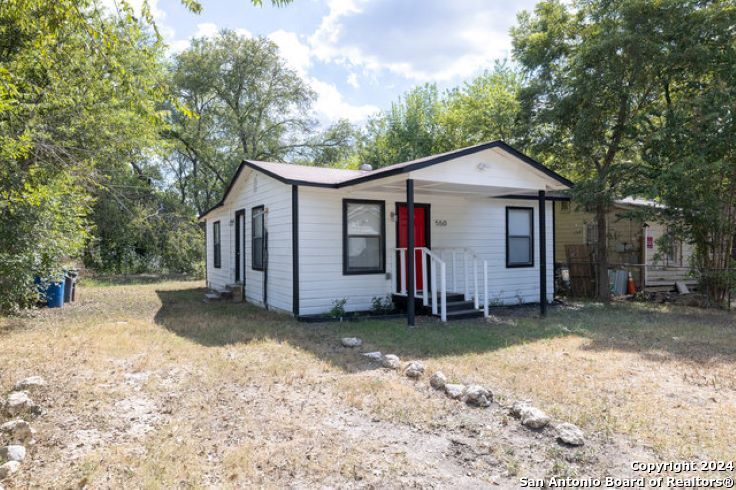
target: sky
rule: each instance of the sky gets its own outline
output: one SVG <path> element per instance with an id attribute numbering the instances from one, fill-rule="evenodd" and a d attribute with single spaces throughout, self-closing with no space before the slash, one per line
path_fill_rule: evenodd
<path id="1" fill-rule="evenodd" d="M 225 27 L 246 36 L 266 36 L 277 44 L 285 61 L 309 83 L 318 96 L 312 108 L 323 125 L 345 117 L 358 125 L 372 114 L 387 107 L 403 93 L 417 84 L 436 82 L 440 88 L 452 87 L 493 65 L 494 60 L 511 58 L 510 28 L 515 24 L 517 12 L 534 8 L 535 0 L 299 0 L 285 7 L 273 7 L 268 0 L 263 1 L 263 7 L 254 7 L 249 0 L 200 0 L 205 9 L 198 16 L 185 9 L 178 0 L 148 0 L 160 31 L 174 53 L 186 48 L 191 38 L 214 35 Z"/>

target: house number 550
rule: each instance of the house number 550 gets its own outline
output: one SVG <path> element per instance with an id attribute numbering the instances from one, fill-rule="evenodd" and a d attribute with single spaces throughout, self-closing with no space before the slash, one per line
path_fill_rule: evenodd
<path id="1" fill-rule="evenodd" d="M 442 220 L 436 219 L 434 222 L 436 226 L 442 227 L 447 226 L 447 220 Z"/>

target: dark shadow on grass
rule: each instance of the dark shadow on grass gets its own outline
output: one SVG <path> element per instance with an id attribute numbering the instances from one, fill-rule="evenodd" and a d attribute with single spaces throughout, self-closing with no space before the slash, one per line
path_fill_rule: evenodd
<path id="1" fill-rule="evenodd" d="M 436 357 L 487 352 L 526 342 L 568 335 L 557 327 L 550 328 L 545 322 L 531 321 L 522 328 L 510 321 L 506 324 L 490 324 L 482 319 L 453 322 L 445 325 L 433 318 L 419 317 L 416 328 L 408 328 L 403 320 L 369 320 L 339 323 L 334 322 L 318 323 L 298 322 L 287 314 L 266 311 L 254 305 L 224 301 L 205 303 L 203 299 L 205 289 L 168 290 L 157 290 L 162 306 L 155 316 L 155 322 L 176 334 L 205 346 L 222 346 L 268 339 L 290 343 L 347 370 L 375 369 L 376 364 L 356 353 L 378 351 L 397 354 L 403 359 Z M 364 340 L 363 347 L 354 350 L 356 355 L 345 356 L 351 350 L 341 346 L 340 339 L 347 336 L 358 336 Z M 524 314 L 516 311 L 517 318 Z"/>
<path id="2" fill-rule="evenodd" d="M 573 335 L 590 339 L 585 349 L 592 351 L 615 350 L 637 353 L 648 359 L 666 361 L 669 355 L 682 360 L 704 362 L 715 358 L 736 361 L 736 327 L 719 313 L 700 313 L 686 310 L 679 313 L 632 305 L 596 306 L 587 303 L 578 308 L 555 308 L 546 319 L 537 319 L 534 309 L 494 309 L 494 314 L 502 314 L 501 321 L 488 323 L 482 319 L 454 322 L 445 325 L 433 318 L 420 318 L 416 328 L 408 328 L 402 320 L 367 320 L 358 322 L 309 324 L 295 321 L 290 315 L 266 311 L 254 305 L 226 301 L 203 303 L 204 289 L 157 290 L 162 306 L 155 317 L 156 323 L 179 335 L 205 346 L 223 346 L 267 339 L 289 343 L 348 371 L 375 369 L 376 365 L 357 353 L 373 351 L 398 354 L 402 359 L 429 358 L 468 354 L 481 354 L 524 343 Z M 359 336 L 365 343 L 354 355 L 346 356 L 347 349 L 340 345 L 340 337 Z"/>

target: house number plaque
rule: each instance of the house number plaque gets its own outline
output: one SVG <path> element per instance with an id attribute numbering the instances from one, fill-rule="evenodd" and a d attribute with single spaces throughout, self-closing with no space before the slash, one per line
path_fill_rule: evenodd
<path id="1" fill-rule="evenodd" d="M 434 219 L 436 220 L 434 222 L 436 226 L 441 227 L 447 226 L 447 220 Z"/>

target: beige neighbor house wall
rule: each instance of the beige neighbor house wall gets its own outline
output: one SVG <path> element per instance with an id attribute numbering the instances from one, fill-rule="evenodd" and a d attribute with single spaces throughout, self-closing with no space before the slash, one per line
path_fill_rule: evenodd
<path id="1" fill-rule="evenodd" d="M 619 204 L 608 214 L 608 251 L 609 261 L 612 265 L 631 264 L 630 268 L 638 287 L 641 283 L 644 273 L 642 264 L 646 263 L 646 287 L 674 285 L 675 281 L 695 282 L 690 276 L 690 258 L 692 254 L 692 245 L 682 242 L 676 242 L 671 253 L 663 248 L 659 239 L 667 235 L 667 224 L 655 221 L 647 221 L 647 228 L 640 219 L 628 216 L 633 206 L 626 204 Z M 597 231 L 594 214 L 577 209 L 576 204 L 572 202 L 555 202 L 555 264 L 567 264 L 566 245 L 594 245 Z"/>

